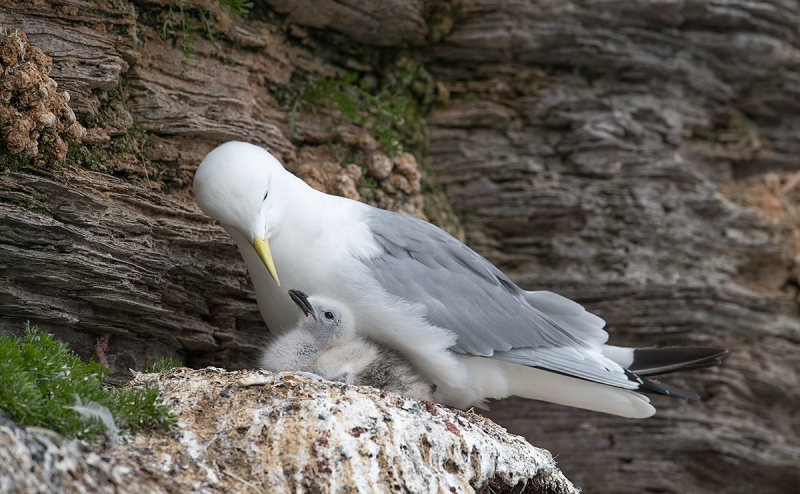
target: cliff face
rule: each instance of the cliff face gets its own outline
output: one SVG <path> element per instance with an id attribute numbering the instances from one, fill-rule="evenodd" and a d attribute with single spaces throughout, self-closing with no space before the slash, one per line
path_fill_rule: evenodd
<path id="1" fill-rule="evenodd" d="M 285 161 L 287 167 L 320 189 L 427 218 L 462 236 L 456 214 L 466 228 L 468 243 L 526 288 L 547 288 L 576 299 L 607 320 L 612 343 L 638 345 L 704 344 L 728 347 L 732 353 L 721 368 L 664 380 L 699 393 L 703 400 L 698 406 L 655 397 L 658 415 L 641 423 L 516 399 L 494 404 L 491 418 L 553 452 L 568 477 L 591 492 L 786 492 L 798 485 L 800 381 L 800 321 L 797 304 L 797 135 L 800 6 L 792 2 L 607 2 L 600 7 L 590 2 L 394 2 L 270 1 L 240 21 L 215 2 L 185 2 L 185 10 L 165 0 L 84 3 L 70 0 L 58 4 L 14 3 L 0 5 L 0 26 L 20 30 L 53 61 L 51 76 L 70 95 L 69 104 L 87 133 L 73 136 L 65 165 L 21 161 L 3 152 L 0 167 L 0 330 L 16 332 L 27 319 L 123 374 L 165 354 L 195 366 L 214 364 L 232 369 L 250 366 L 266 333 L 244 267 L 230 238 L 196 209 L 189 186 L 196 164 L 217 144 L 234 138 L 263 145 Z M 413 102 L 404 141 L 426 168 L 405 155 L 385 156 L 392 143 L 376 138 L 376 122 L 342 121 L 308 95 L 322 87 L 334 90 L 347 71 L 354 72 L 387 105 L 406 97 Z M 429 170 L 446 189 L 446 200 Z"/>
<path id="2" fill-rule="evenodd" d="M 716 344 L 732 350 L 721 369 L 664 379 L 701 394 L 699 407 L 655 398 L 659 414 L 642 424 L 514 400 L 495 405 L 489 416 L 558 453 L 561 466 L 580 485 L 602 492 L 788 492 L 798 484 L 798 421 L 792 412 L 800 403 L 798 391 L 797 220 L 797 175 L 784 172 L 797 170 L 798 94 L 793 88 L 798 77 L 798 6 L 783 2 L 716 2 L 612 3 L 494 4 L 466 1 L 453 33 L 430 51 L 428 68 L 460 100 L 436 109 L 429 118 L 432 163 L 456 212 L 464 218 L 471 245 L 526 288 L 547 288 L 579 300 L 607 321 L 612 343 L 635 345 Z M 766 179 L 746 177 L 776 171 Z"/>

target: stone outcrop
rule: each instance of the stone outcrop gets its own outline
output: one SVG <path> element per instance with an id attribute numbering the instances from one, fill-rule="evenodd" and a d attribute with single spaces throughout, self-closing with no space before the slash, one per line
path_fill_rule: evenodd
<path id="1" fill-rule="evenodd" d="M 183 368 L 156 374 L 140 374 L 127 386 L 158 386 L 161 390 L 161 399 L 171 404 L 178 421 L 171 431 L 155 430 L 136 433 L 126 443 L 111 449 L 81 447 L 35 430 L 23 430 L 0 415 L 0 487 L 7 493 L 46 492 L 50 493 L 77 492 L 149 493 L 184 492 L 211 493 L 248 492 L 292 493 L 297 492 L 412 492 L 574 494 L 580 492 L 559 472 L 551 455 L 480 416 L 368 388 L 329 383 L 307 373 L 229 372 L 214 368 L 191 370 Z"/>

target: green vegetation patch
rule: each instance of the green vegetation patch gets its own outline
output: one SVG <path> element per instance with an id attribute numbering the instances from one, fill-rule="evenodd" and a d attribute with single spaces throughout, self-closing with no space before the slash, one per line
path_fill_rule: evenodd
<path id="1" fill-rule="evenodd" d="M 100 420 L 88 420 L 72 408 L 77 404 L 88 405 L 95 403 L 109 410 L 117 428 L 124 431 L 154 426 L 160 426 L 168 429 L 176 419 L 167 405 L 158 402 L 158 389 L 151 387 L 141 389 L 112 387 L 103 384 L 102 379 L 113 371 L 95 362 L 85 363 L 64 344 L 53 340 L 52 335 L 39 332 L 37 328 L 26 323 L 24 337 L 0 336 L 0 409 L 9 415 L 11 419 L 23 426 L 32 426 L 48 428 L 67 438 L 76 438 L 92 440 L 105 433 L 111 435 L 113 431 L 106 431 Z"/>
<path id="2" fill-rule="evenodd" d="M 23 170 L 32 164 L 32 158 L 28 158 L 19 153 L 11 154 L 5 144 L 0 143 L 0 170 L 9 170 L 16 172 Z"/>
<path id="3" fill-rule="evenodd" d="M 331 113 L 335 124 L 356 124 L 371 131 L 389 156 L 394 156 L 403 151 L 398 135 L 404 128 L 405 114 L 411 100 L 406 94 L 394 94 L 385 87 L 375 94 L 368 93 L 369 79 L 362 78 L 360 82 L 358 73 L 352 72 L 340 78 L 323 79 L 303 91 L 294 102 L 290 115 L 290 132 L 294 134 L 298 106 L 301 101 L 309 102 L 312 112 L 320 126 L 317 110 L 318 105 L 324 107 Z M 334 129 L 323 129 L 326 135 L 330 135 Z"/>
<path id="4" fill-rule="evenodd" d="M 196 53 L 194 32 L 201 32 L 213 45 L 217 50 L 221 48 L 216 38 L 217 33 L 211 25 L 211 13 L 201 6 L 189 1 L 178 0 L 177 5 L 171 1 L 168 8 L 163 14 L 163 19 L 161 23 L 161 37 L 165 40 L 171 38 L 180 39 L 184 57 L 181 64 L 186 71 L 188 59 L 193 57 Z M 237 20 L 240 15 L 247 16 L 254 3 L 246 0 L 215 0 L 222 7 L 227 8 L 232 18 Z"/>
<path id="5" fill-rule="evenodd" d="M 160 359 L 152 363 L 145 368 L 145 373 L 158 373 L 174 368 L 183 366 L 182 362 L 173 360 L 172 358 L 166 357 L 161 357 Z"/>
<path id="6" fill-rule="evenodd" d="M 295 133 L 296 123 L 303 118 L 300 109 L 306 115 L 310 112 L 340 162 L 347 164 L 346 153 L 342 153 L 342 140 L 337 128 L 344 124 L 355 124 L 370 131 L 390 158 L 406 150 L 420 156 L 427 155 L 427 138 L 422 117 L 429 112 L 435 100 L 433 79 L 422 65 L 398 52 L 387 53 L 384 58 L 369 52 L 359 54 L 378 68 L 375 72 L 342 71 L 338 76 L 328 77 L 299 70 L 295 72 L 290 85 L 267 84 L 267 88 L 280 104 L 290 108 L 289 130 L 291 134 Z M 320 109 L 330 118 L 325 125 L 320 116 Z"/>

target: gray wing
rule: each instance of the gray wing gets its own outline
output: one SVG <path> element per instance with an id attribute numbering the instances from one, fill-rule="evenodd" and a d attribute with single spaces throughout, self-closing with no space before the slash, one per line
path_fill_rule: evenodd
<path id="1" fill-rule="evenodd" d="M 569 315 L 557 314 L 552 317 L 531 305 L 525 297 L 532 294 L 549 292 L 525 292 L 488 261 L 468 247 L 439 228 L 419 219 L 378 210 L 370 210 L 367 221 L 376 241 L 383 249 L 383 254 L 360 260 L 370 268 L 378 281 L 391 294 L 426 306 L 428 322 L 452 331 L 459 337 L 452 350 L 459 353 L 488 357 L 547 369 L 585 379 L 633 389 L 639 384 L 632 382 L 618 366 L 597 355 L 596 342 L 605 339 L 606 333 L 600 329 L 601 336 L 584 332 L 559 323 L 569 320 Z"/>

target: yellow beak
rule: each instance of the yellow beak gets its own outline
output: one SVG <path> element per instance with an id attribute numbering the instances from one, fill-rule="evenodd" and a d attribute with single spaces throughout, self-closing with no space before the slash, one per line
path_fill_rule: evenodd
<path id="1" fill-rule="evenodd" d="M 256 235 L 253 240 L 253 244 L 256 252 L 264 264 L 270 274 L 279 287 L 280 283 L 276 270 L 272 255 L 268 238 L 267 238 L 266 233 L 263 240 Z"/>

